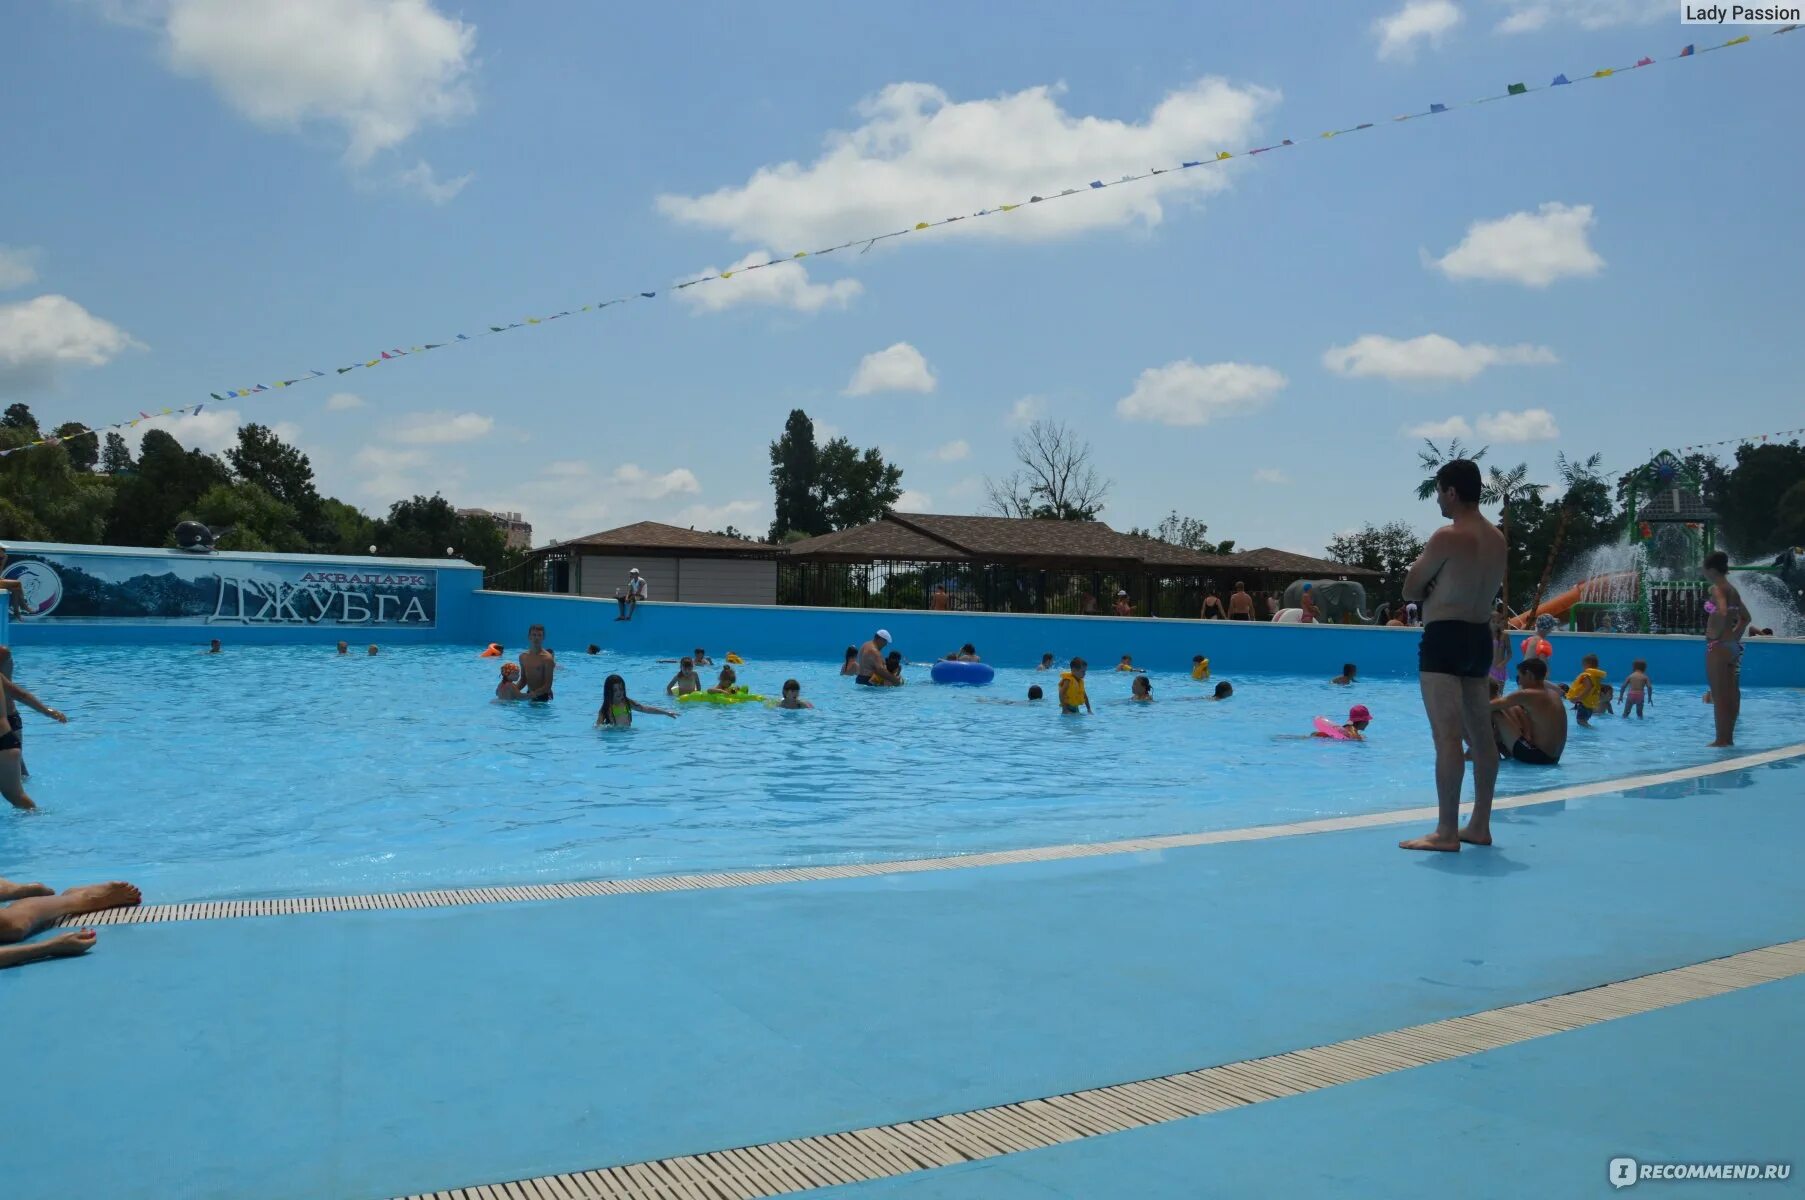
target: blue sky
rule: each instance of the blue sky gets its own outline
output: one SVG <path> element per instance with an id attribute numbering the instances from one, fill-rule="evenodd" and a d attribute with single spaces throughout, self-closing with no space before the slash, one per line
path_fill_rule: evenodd
<path id="1" fill-rule="evenodd" d="M 792 406 L 903 465 L 908 507 L 979 512 L 984 475 L 1005 475 L 1022 418 L 1068 421 L 1116 484 L 1103 518 L 1122 529 L 1178 508 L 1242 543 L 1320 552 L 1329 535 L 1367 520 L 1433 521 L 1414 499 L 1416 427 L 1462 421 L 1498 462 L 1526 461 L 1546 481 L 1559 450 L 1626 468 L 1655 448 L 1797 426 L 1803 248 L 1797 234 L 1805 162 L 1796 128 L 1805 33 L 1395 127 L 1386 117 L 1722 40 L 1730 32 L 1683 25 L 1666 0 L 1389 0 L 1385 3 L 764 5 L 639 6 L 344 0 L 273 6 L 238 0 L 62 0 L 8 8 L 0 54 L 8 95 L 0 136 L 0 401 L 26 400 L 45 421 L 103 421 L 642 289 L 768 251 L 787 253 L 1152 166 L 1294 138 L 1298 147 L 771 271 L 245 399 L 171 427 L 186 442 L 222 446 L 236 414 L 280 426 L 313 457 L 323 488 L 375 511 L 416 490 L 528 514 L 543 541 L 643 519 L 762 530 L 770 518 L 766 450 Z M 1317 133 L 1368 119 L 1379 128 L 1323 143 Z"/>

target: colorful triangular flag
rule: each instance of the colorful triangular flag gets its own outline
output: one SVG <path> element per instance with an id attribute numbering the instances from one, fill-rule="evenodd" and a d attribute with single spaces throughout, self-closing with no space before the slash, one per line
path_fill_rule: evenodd
<path id="1" fill-rule="evenodd" d="M 1524 94 L 1528 90 L 1525 84 L 1519 82 L 1508 85 L 1507 90 L 1507 95 L 1517 95 Z"/>
<path id="2" fill-rule="evenodd" d="M 1569 85 L 1571 81 L 1564 73 L 1562 74 L 1557 74 L 1551 82 L 1551 86 L 1556 86 Z"/>
<path id="3" fill-rule="evenodd" d="M 1677 57 L 1685 57 L 1692 56 L 1696 53 L 1696 48 L 1695 44 L 1688 44 L 1680 51 Z"/>
<path id="4" fill-rule="evenodd" d="M 1439 103 L 1431 103 L 1428 111 L 1432 114 L 1444 113 L 1448 111 L 1447 105 Z"/>

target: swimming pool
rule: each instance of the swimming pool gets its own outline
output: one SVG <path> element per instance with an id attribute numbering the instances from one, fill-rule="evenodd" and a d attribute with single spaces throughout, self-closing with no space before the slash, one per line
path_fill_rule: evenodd
<path id="1" fill-rule="evenodd" d="M 918 665 L 905 689 L 858 689 L 829 662 L 752 661 L 740 678 L 770 696 L 793 675 L 816 711 L 686 705 L 679 720 L 641 715 L 629 732 L 592 728 L 605 675 L 620 672 L 637 700 L 655 704 L 674 668 L 637 655 L 563 653 L 554 704 L 492 703 L 496 664 L 462 647 L 400 647 L 372 658 L 295 646 L 230 648 L 219 657 L 168 647 L 40 647 L 19 651 L 19 682 L 72 716 L 65 728 L 26 712 L 25 750 L 40 814 L 0 811 L 0 876 L 53 881 L 131 878 L 158 902 L 432 889 L 781 865 L 881 860 L 1236 827 L 1432 804 L 1427 731 L 1414 681 L 1376 680 L 1341 689 L 1319 679 L 1218 673 L 1237 684 L 1233 700 L 1213 704 L 1182 662 L 1152 673 L 1154 706 L 1127 704 L 1128 676 L 1092 671 L 1093 717 L 1063 720 L 1049 704 L 1016 705 L 1032 682 L 1051 690 L 1057 675 L 1003 666 L 988 689 L 934 687 Z M 1602 719 L 1593 731 L 1576 730 L 1558 770 L 1505 766 L 1499 792 L 1509 794 L 1711 761 L 1709 713 L 1696 689 L 1663 689 L 1656 679 L 1656 703 L 1647 722 Z M 1767 688 L 1745 693 L 1739 750 L 1789 745 L 1805 720 L 1805 691 Z M 1339 717 L 1357 700 L 1376 715 L 1366 745 L 1297 740 L 1317 713 Z"/>

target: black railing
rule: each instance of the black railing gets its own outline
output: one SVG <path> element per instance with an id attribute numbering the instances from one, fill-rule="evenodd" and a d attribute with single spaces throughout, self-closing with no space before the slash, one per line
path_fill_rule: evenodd
<path id="1" fill-rule="evenodd" d="M 1161 576 L 1131 571 L 1071 572 L 989 563 L 877 560 L 867 563 L 779 562 L 777 570 L 777 603 L 785 605 L 828 607 L 928 609 L 937 585 L 946 589 L 950 611 L 1033 613 L 1076 615 L 1112 613 L 1118 591 L 1126 591 L 1136 616 L 1199 617 L 1205 591 L 1220 588 L 1215 580 L 1196 576 Z"/>

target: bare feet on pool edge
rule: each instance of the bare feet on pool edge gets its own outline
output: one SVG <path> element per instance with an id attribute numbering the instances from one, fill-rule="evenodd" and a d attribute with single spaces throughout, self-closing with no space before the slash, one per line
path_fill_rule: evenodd
<path id="1" fill-rule="evenodd" d="M 7 886 L 0 886 L 0 901 L 18 900 L 28 898 L 50 896 L 55 894 L 54 890 L 41 883 L 30 883 Z"/>
<path id="2" fill-rule="evenodd" d="M 1474 830 L 1470 824 L 1460 830 L 1459 840 L 1463 843 L 1479 846 L 1492 846 L 1492 838 L 1488 829 L 1482 830 Z"/>
<path id="3" fill-rule="evenodd" d="M 1425 837 L 1407 840 L 1399 842 L 1399 848 L 1409 850 L 1447 852 L 1459 852 L 1461 839 L 1454 833 L 1444 834 L 1438 831 Z"/>
<path id="4" fill-rule="evenodd" d="M 113 882 L 78 886 L 66 890 L 61 894 L 75 906 L 70 909 L 71 915 L 94 913 L 110 909 L 136 906 L 141 903 L 140 889 L 129 883 Z"/>
<path id="5" fill-rule="evenodd" d="M 38 943 L 47 957 L 75 957 L 86 953 L 96 944 L 97 932 L 91 928 L 59 934 Z"/>

